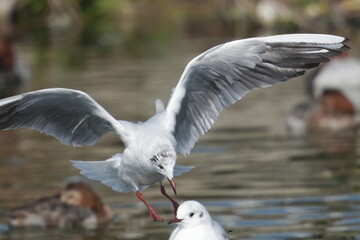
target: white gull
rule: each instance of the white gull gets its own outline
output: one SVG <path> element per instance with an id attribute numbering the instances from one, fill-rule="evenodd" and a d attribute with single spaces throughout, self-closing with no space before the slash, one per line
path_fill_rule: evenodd
<path id="1" fill-rule="evenodd" d="M 196 201 L 190 200 L 192 201 L 187 201 L 181 204 L 179 207 L 175 218 L 169 221 L 170 224 L 175 223 L 178 225 L 173 231 L 169 239 L 170 240 L 227 240 L 229 239 L 226 232 L 219 224 L 212 219 L 208 211 L 203 205 Z"/>
<path id="2" fill-rule="evenodd" d="M 190 170 L 192 167 L 175 166 L 177 153 L 188 155 L 201 135 L 208 131 L 222 109 L 236 102 L 253 89 L 264 88 L 303 74 L 308 69 L 318 66 L 320 62 L 326 62 L 331 57 L 341 54 L 341 50 L 348 49 L 344 44 L 347 39 L 338 36 L 321 34 L 290 34 L 237 40 L 216 46 L 194 58 L 186 67 L 172 95 L 166 109 L 160 100 L 156 100 L 156 114 L 144 122 L 134 123 L 115 119 L 101 106 L 85 93 L 77 90 L 57 88 L 40 90 L 23 94 L 0 100 L 0 129 L 31 128 L 55 137 L 65 144 L 76 146 L 92 145 L 109 132 L 114 132 L 123 142 L 125 146 L 124 152 L 117 154 L 105 161 L 91 162 L 73 161 L 74 166 L 82 171 L 80 172 L 89 178 L 100 181 L 114 190 L 121 192 L 135 191 L 137 196 L 148 208 L 152 219 L 158 221 L 162 220 L 145 200 L 140 191 L 159 181 L 161 191 L 173 204 L 175 213 L 178 205 L 165 191 L 163 183 L 167 177 L 176 195 L 174 177 Z"/>

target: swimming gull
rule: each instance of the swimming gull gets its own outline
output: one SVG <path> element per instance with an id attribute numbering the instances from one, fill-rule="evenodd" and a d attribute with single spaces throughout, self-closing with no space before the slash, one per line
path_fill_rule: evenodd
<path id="1" fill-rule="evenodd" d="M 211 216 L 207 210 L 203 205 L 196 201 L 190 200 L 192 201 L 187 201 L 181 204 L 179 207 L 175 218 L 169 221 L 169 224 L 177 223 L 177 227 L 173 231 L 170 236 L 169 240 L 227 240 L 229 239 L 225 231 L 216 221 L 212 220 Z"/>

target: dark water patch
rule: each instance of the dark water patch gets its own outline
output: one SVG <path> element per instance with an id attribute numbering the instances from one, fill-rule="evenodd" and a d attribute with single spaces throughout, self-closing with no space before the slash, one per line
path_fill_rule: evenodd
<path id="1" fill-rule="evenodd" d="M 249 215 L 253 216 L 260 215 L 282 215 L 297 214 L 309 212 L 317 212 L 326 210 L 327 208 L 323 206 L 295 206 L 293 207 L 273 208 L 269 208 L 249 209 L 245 209 L 238 212 L 242 215 Z"/>
<path id="2" fill-rule="evenodd" d="M 227 146 L 197 146 L 192 149 L 191 153 L 219 153 L 228 151 L 231 149 Z"/>
<path id="3" fill-rule="evenodd" d="M 235 200 L 211 201 L 205 201 L 202 203 L 206 206 L 216 206 L 239 207 L 253 207 L 264 206 L 295 205 L 307 204 L 340 203 L 349 203 L 354 202 L 352 203 L 360 202 L 360 195 L 356 194 L 352 195 L 344 195 L 322 196 L 314 196 L 294 198 L 276 199 L 252 200 Z M 297 209 L 295 207 L 289 209 Z M 318 206 L 313 208 L 318 209 Z"/>
<path id="4" fill-rule="evenodd" d="M 313 154 L 301 155 L 297 155 L 289 157 L 289 160 L 292 161 L 323 161 L 340 160 L 344 160 L 342 161 L 348 160 L 355 159 L 359 156 L 355 155 L 341 155 L 331 154 L 319 153 L 315 153 Z"/>
<path id="5" fill-rule="evenodd" d="M 13 157 L 11 158 L 5 159 L 4 162 L 11 165 L 19 165 L 24 164 L 32 161 L 29 159 L 22 158 L 18 157 Z"/>
<path id="6" fill-rule="evenodd" d="M 310 220 L 308 219 L 317 220 L 322 220 L 320 219 L 327 220 L 344 218 L 355 217 L 360 216 L 360 212 L 324 212 L 322 213 L 317 213 L 303 214 L 299 214 L 291 216 L 291 218 L 302 220 Z"/>
<path id="7" fill-rule="evenodd" d="M 335 225 L 348 225 L 359 224 L 360 226 L 360 218 L 352 218 L 350 219 L 342 219 L 338 221 L 335 222 Z M 358 213 L 359 215 L 357 216 L 360 216 L 360 214 Z"/>
<path id="8" fill-rule="evenodd" d="M 241 171 L 238 169 L 229 169 L 225 170 L 218 170 L 212 171 L 212 174 L 217 175 L 226 175 L 233 174 L 237 174 Z"/>
<path id="9" fill-rule="evenodd" d="M 245 240 L 272 240 L 299 239 L 308 239 L 313 237 L 313 235 L 312 233 L 302 232 L 284 232 L 280 233 L 268 233 L 256 234 L 251 237 L 252 238 L 248 238 Z"/>
<path id="10" fill-rule="evenodd" d="M 327 228 L 327 231 L 332 232 L 359 232 L 360 230 L 360 226 L 358 225 L 353 225 L 349 226 L 339 226 L 331 227 Z"/>
<path id="11" fill-rule="evenodd" d="M 232 134 L 230 135 L 236 134 L 240 134 L 247 135 L 255 133 L 259 133 L 263 134 L 269 131 L 269 127 L 265 126 L 260 126 L 258 127 L 239 127 L 225 128 L 227 127 L 218 128 L 211 130 L 213 133 L 220 134 Z"/>
<path id="12" fill-rule="evenodd" d="M 0 235 L 2 235 L 10 231 L 10 229 L 9 225 L 5 224 L 0 224 Z"/>
<path id="13" fill-rule="evenodd" d="M 296 221 L 288 220 L 271 219 L 271 220 L 260 219 L 258 220 L 242 220 L 231 222 L 229 222 L 221 221 L 222 225 L 228 227 L 262 227 L 277 226 L 281 226 L 294 225 L 298 223 Z"/>

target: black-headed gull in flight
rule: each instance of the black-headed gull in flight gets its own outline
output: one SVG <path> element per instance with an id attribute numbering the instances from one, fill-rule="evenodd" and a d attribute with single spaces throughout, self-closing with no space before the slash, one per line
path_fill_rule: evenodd
<path id="1" fill-rule="evenodd" d="M 227 240 L 229 239 L 225 230 L 216 222 L 212 219 L 208 211 L 203 205 L 196 201 L 191 200 L 183 203 L 178 207 L 177 213 L 175 218 L 169 221 L 170 224 L 175 223 L 178 225 L 173 231 L 170 236 L 169 240 Z"/>
<path id="2" fill-rule="evenodd" d="M 344 44 L 346 39 L 338 36 L 318 34 L 290 34 L 237 40 L 216 46 L 194 58 L 186 67 L 172 95 L 166 109 L 160 100 L 156 100 L 156 114 L 144 122 L 134 123 L 115 119 L 86 93 L 77 90 L 56 88 L 40 90 L 11 97 L 0 101 L 0 129 L 32 128 L 55 137 L 65 144 L 76 146 L 91 145 L 95 143 L 105 134 L 112 131 L 122 140 L 125 146 L 125 151 L 105 161 L 93 162 L 73 161 L 74 166 L 80 169 L 82 174 L 92 179 L 97 180 L 119 192 L 135 191 L 139 199 L 145 203 L 153 220 L 161 221 L 161 219 L 143 197 L 140 191 L 159 181 L 162 193 L 173 203 L 175 211 L 178 205 L 165 191 L 163 184 L 164 178 L 168 179 L 175 193 L 174 177 L 190 170 L 191 167 L 175 166 L 177 153 L 188 155 L 198 138 L 208 130 L 223 108 L 236 102 L 253 89 L 264 88 L 303 74 L 308 69 L 318 66 L 320 62 L 326 62 L 330 57 L 341 54 L 341 50 L 348 49 Z"/>

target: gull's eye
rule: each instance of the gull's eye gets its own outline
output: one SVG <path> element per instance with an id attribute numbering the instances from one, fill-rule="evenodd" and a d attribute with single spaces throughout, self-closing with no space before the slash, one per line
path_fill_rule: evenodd
<path id="1" fill-rule="evenodd" d="M 194 216 L 194 212 L 193 212 L 188 215 L 191 217 L 193 217 Z"/>
<path id="2" fill-rule="evenodd" d="M 159 154 L 161 155 L 159 156 L 163 157 L 167 157 L 167 154 L 164 152 Z"/>
<path id="3" fill-rule="evenodd" d="M 163 169 L 165 168 L 161 165 L 159 165 L 157 166 L 161 169 Z"/>

